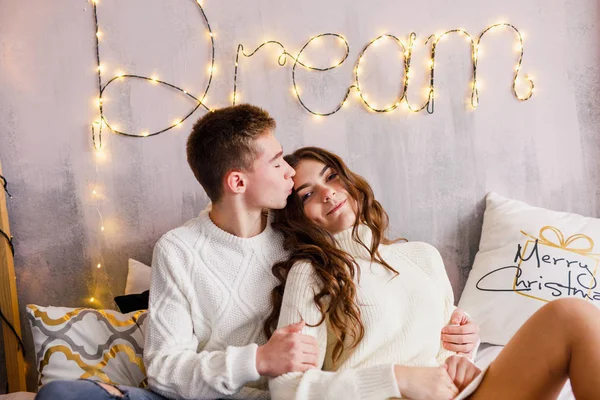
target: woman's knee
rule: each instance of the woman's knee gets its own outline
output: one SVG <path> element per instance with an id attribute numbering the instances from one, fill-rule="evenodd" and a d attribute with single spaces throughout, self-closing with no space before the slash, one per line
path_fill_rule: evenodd
<path id="1" fill-rule="evenodd" d="M 550 302 L 539 310 L 540 314 L 544 314 L 544 317 L 551 319 L 554 324 L 561 324 L 564 328 L 577 327 L 583 324 L 589 323 L 590 319 L 597 318 L 600 316 L 600 310 L 595 306 L 589 302 L 578 298 L 564 298 Z"/>

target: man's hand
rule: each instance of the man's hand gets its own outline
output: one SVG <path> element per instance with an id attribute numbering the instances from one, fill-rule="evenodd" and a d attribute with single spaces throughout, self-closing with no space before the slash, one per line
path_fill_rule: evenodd
<path id="1" fill-rule="evenodd" d="M 462 309 L 456 308 L 452 314 L 450 322 L 447 326 L 442 329 L 442 334 L 441 338 L 445 349 L 467 356 L 470 356 L 476 345 L 479 340 L 479 326 L 469 318 Z"/>
<path id="2" fill-rule="evenodd" d="M 256 358 L 256 367 L 259 374 L 263 376 L 275 377 L 290 372 L 304 372 L 317 366 L 318 360 L 318 344 L 314 337 L 300 333 L 305 326 L 305 322 L 302 321 L 276 330 L 266 344 L 258 347 Z"/>
<path id="3" fill-rule="evenodd" d="M 479 375 L 481 371 L 478 367 L 465 357 L 453 355 L 447 358 L 445 364 L 448 374 L 459 391 L 461 391 Z"/>

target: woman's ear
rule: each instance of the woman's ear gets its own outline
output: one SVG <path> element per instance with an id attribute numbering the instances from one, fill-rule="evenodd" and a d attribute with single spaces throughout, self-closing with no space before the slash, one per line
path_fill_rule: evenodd
<path id="1" fill-rule="evenodd" d="M 227 173 L 225 180 L 225 189 L 231 193 L 236 194 L 240 194 L 245 192 L 247 187 L 247 179 L 246 175 L 242 172 L 233 170 Z"/>

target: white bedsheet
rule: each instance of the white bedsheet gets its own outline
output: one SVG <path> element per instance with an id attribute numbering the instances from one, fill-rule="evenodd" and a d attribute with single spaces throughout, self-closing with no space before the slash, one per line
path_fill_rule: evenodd
<path id="1" fill-rule="evenodd" d="M 477 366 L 481 369 L 487 368 L 500 352 L 504 346 L 499 346 L 486 344 L 482 344 L 475 358 L 475 362 Z M 567 381 L 557 400 L 576 400 L 572 392 L 570 381 Z"/>
<path id="2" fill-rule="evenodd" d="M 25 392 L 17 392 L 15 393 L 8 394 L 2 395 L 0 395 L 0 400 L 33 400 L 36 394 L 35 393 Z"/>

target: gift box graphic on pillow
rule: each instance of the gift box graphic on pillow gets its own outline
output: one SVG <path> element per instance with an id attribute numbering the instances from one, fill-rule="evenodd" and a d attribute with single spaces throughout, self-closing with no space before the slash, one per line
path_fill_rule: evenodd
<path id="1" fill-rule="evenodd" d="M 476 287 L 482 291 L 491 291 L 512 290 L 517 294 L 541 301 L 548 302 L 564 296 L 581 298 L 600 302 L 600 290 L 596 276 L 600 255 L 592 253 L 594 246 L 594 242 L 589 236 L 582 234 L 575 234 L 565 239 L 563 234 L 558 228 L 551 226 L 541 227 L 538 238 L 523 231 L 520 232 L 529 239 L 522 245 L 518 243 L 513 261 L 515 265 L 505 266 L 491 271 L 478 280 Z M 512 271 L 512 280 L 505 282 L 513 287 L 504 289 L 497 287 L 492 280 L 496 280 L 494 275 L 505 274 L 505 271 Z"/>

